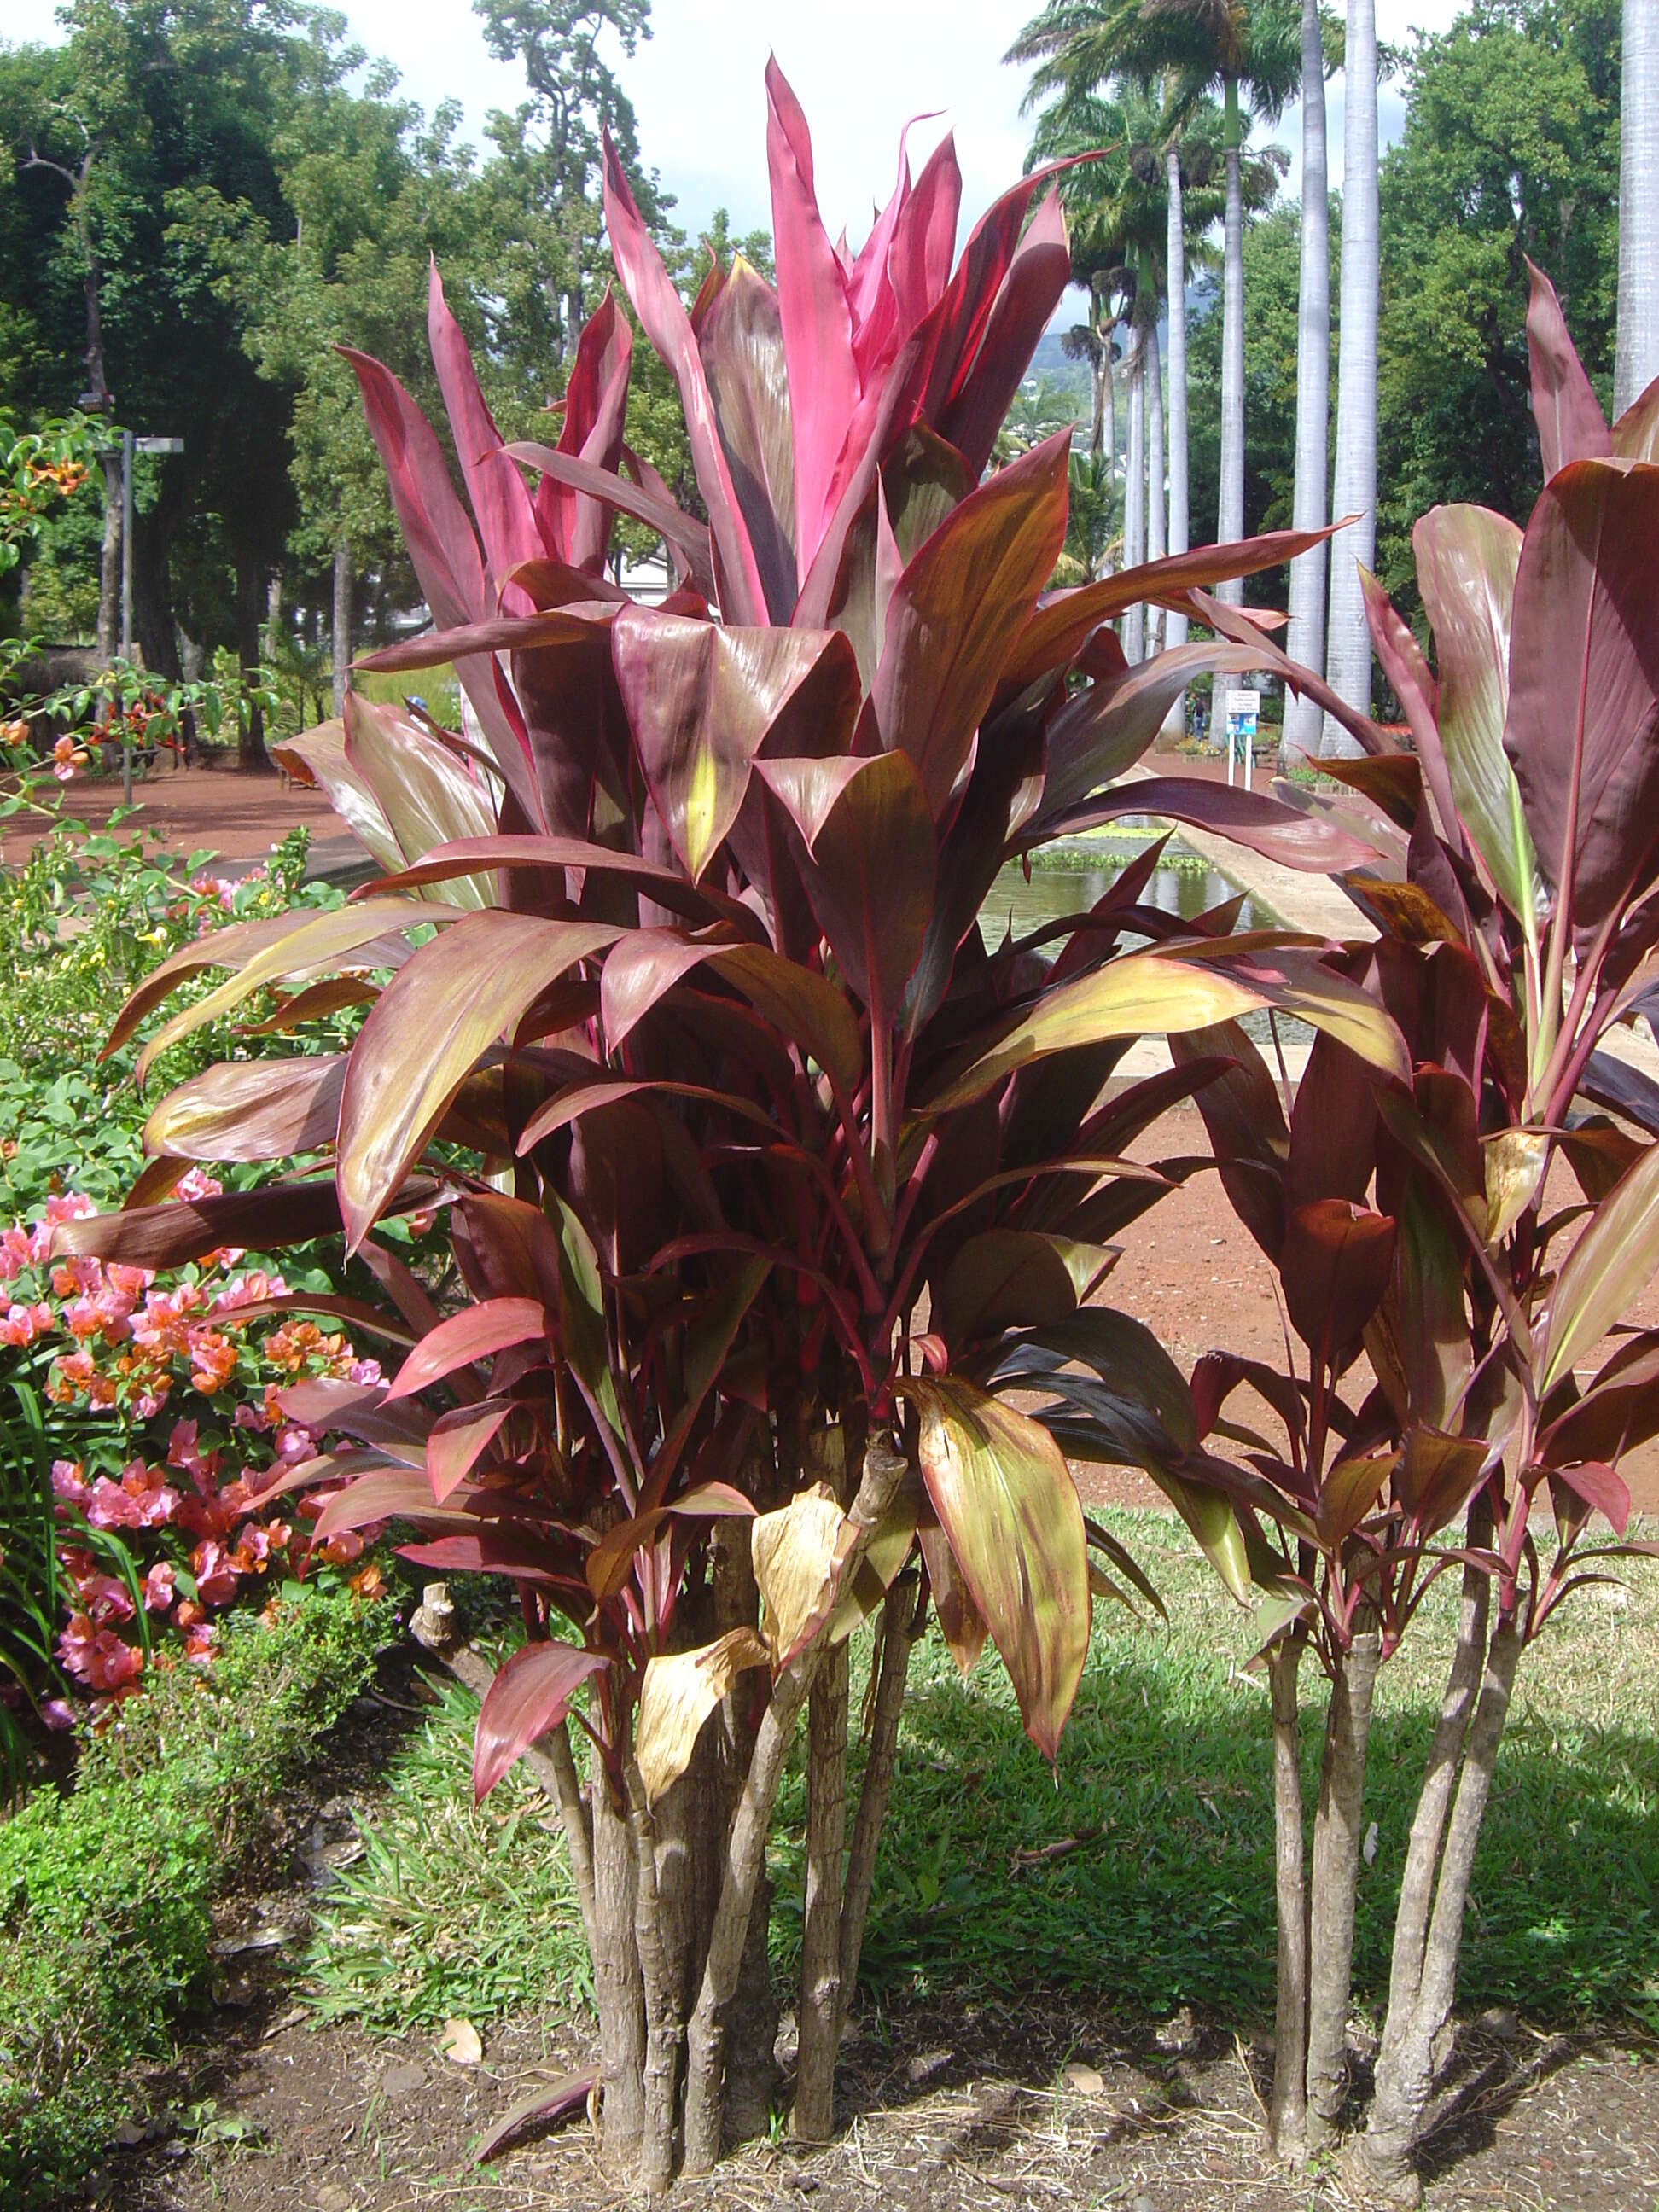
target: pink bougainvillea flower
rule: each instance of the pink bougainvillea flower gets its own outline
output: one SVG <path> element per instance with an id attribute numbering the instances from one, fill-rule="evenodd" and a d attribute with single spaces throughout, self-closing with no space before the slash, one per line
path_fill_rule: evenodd
<path id="1" fill-rule="evenodd" d="M 192 1568 L 195 1575 L 198 1598 L 204 1606 L 217 1609 L 229 1603 L 236 1594 L 238 1577 L 236 1569 L 221 1540 L 209 1537 L 198 1545 L 192 1555 Z"/>
<path id="2" fill-rule="evenodd" d="M 123 1581 L 105 1572 L 94 1571 L 77 1580 L 76 1588 L 86 1610 L 96 1626 L 132 1619 L 136 1610 L 131 1593 Z"/>
<path id="3" fill-rule="evenodd" d="M 202 1664 L 210 1661 L 213 1656 L 217 1629 L 213 1623 L 199 1623 L 187 1629 L 185 1635 L 185 1648 L 186 1658 L 192 1663 Z"/>
<path id="4" fill-rule="evenodd" d="M 65 1731 L 73 1728 L 76 1722 L 75 1711 L 67 1700 L 61 1698 L 46 1699 L 40 1708 L 41 1719 L 48 1729 L 57 1732 Z"/>
<path id="5" fill-rule="evenodd" d="M 53 1316 L 50 1305 L 43 1301 L 31 1304 L 15 1303 L 9 1305 L 0 1319 L 0 1345 L 21 1348 L 30 1345 L 52 1325 Z"/>
<path id="6" fill-rule="evenodd" d="M 161 1560 L 151 1565 L 145 1578 L 144 1598 L 147 1609 L 155 1612 L 166 1612 L 174 1601 L 174 1583 L 176 1570 L 171 1561 Z"/>
<path id="7" fill-rule="evenodd" d="M 54 1495 L 58 1500 L 75 1504 L 83 1504 L 89 1493 L 82 1463 L 59 1458 L 54 1461 L 52 1468 L 52 1484 Z"/>
<path id="8" fill-rule="evenodd" d="M 58 1655 L 66 1670 L 92 1688 L 105 1692 L 112 1692 L 136 1680 L 144 1666 L 143 1650 L 129 1645 L 110 1628 L 96 1629 L 87 1613 L 73 1613 L 58 1644 Z"/>

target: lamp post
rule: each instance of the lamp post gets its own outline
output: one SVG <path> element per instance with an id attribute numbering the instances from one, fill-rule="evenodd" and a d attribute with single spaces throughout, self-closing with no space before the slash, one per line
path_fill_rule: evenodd
<path id="1" fill-rule="evenodd" d="M 183 440 L 162 437 L 135 437 L 131 430 L 121 433 L 122 495 L 121 657 L 125 663 L 131 664 L 132 647 L 132 600 L 133 458 L 136 453 L 177 454 L 184 452 Z M 130 725 L 123 715 L 123 804 L 131 805 L 132 798 L 132 763 Z"/>

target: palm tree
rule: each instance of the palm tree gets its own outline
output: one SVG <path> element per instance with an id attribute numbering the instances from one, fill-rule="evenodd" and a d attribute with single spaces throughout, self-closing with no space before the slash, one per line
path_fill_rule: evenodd
<path id="1" fill-rule="evenodd" d="M 1170 134 L 1164 148 L 1167 204 L 1166 241 L 1169 327 L 1169 374 L 1168 551 L 1171 556 L 1187 552 L 1189 545 L 1189 495 L 1187 364 L 1185 215 L 1181 153 L 1177 133 Z M 1170 649 L 1186 644 L 1188 621 L 1185 615 L 1168 611 L 1164 617 L 1164 644 Z M 1185 729 L 1185 692 L 1171 703 L 1165 730 L 1179 737 Z"/>
<path id="2" fill-rule="evenodd" d="M 1622 70 L 1618 312 L 1614 393 L 1616 411 L 1626 410 L 1659 374 L 1659 0 L 1624 0 L 1622 13 Z"/>
<path id="3" fill-rule="evenodd" d="M 1326 674 L 1331 688 L 1350 706 L 1369 709 L 1371 687 L 1371 653 L 1359 571 L 1375 565 L 1376 477 L 1377 337 L 1380 264 L 1375 0 L 1348 0 L 1346 18 L 1343 200 L 1335 467 L 1333 501 L 1335 516 L 1359 518 L 1335 543 L 1331 559 Z M 1352 757 L 1360 750 L 1356 741 L 1334 718 L 1325 718 L 1322 750 L 1328 757 Z"/>
<path id="4" fill-rule="evenodd" d="M 1296 458 L 1292 526 L 1298 531 L 1322 529 L 1327 520 L 1329 350 L 1329 266 L 1327 140 L 1323 47 L 1318 0 L 1302 0 L 1302 170 Z M 1291 659 L 1316 670 L 1323 665 L 1327 552 L 1322 543 L 1291 563 L 1288 651 Z M 1281 750 L 1287 769 L 1296 754 L 1312 755 L 1319 750 L 1322 715 L 1315 703 L 1286 690 Z"/>

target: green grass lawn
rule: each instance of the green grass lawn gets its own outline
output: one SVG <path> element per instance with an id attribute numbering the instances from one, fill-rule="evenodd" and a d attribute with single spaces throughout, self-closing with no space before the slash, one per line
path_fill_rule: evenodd
<path id="1" fill-rule="evenodd" d="M 1249 1647 L 1247 1620 L 1224 1597 L 1173 1518 L 1106 1516 L 1147 1567 L 1170 1607 L 1170 1626 L 1098 1612 L 1091 1658 L 1054 1774 L 1022 1737 L 1006 1679 L 990 1650 L 966 1686 L 931 1632 L 915 1656 L 898 1771 L 866 1949 L 866 1979 L 879 1992 L 1085 1990 L 1158 2014 L 1184 2002 L 1235 2022 L 1260 2021 L 1271 2010 L 1273 1948 L 1269 1748 L 1266 1684 L 1241 1670 Z M 1460 1984 L 1462 2005 L 1514 2004 L 1540 2022 L 1620 2016 L 1659 2030 L 1659 1566 L 1639 1561 L 1623 1570 L 1624 1589 L 1582 1593 L 1524 1660 L 1480 1853 Z M 397 2026 L 585 1996 L 586 1971 L 575 1906 L 546 1802 L 519 1776 L 473 1811 L 468 1771 L 473 1702 L 454 1687 L 397 1758 L 368 1851 L 325 1902 L 310 1966 L 322 2009 Z M 1380 1686 L 1366 1804 L 1379 1847 L 1360 1888 L 1355 1966 L 1358 2001 L 1374 2005 L 1384 1989 L 1394 1893 L 1455 1620 L 1455 1581 L 1449 1577 Z M 793 1971 L 799 1911 L 803 1786 L 797 1762 L 781 1796 L 773 1860 L 780 1893 L 774 1943 L 780 1972 Z M 1309 1802 L 1316 1785 L 1324 1684 L 1310 1666 L 1305 1741 Z M 854 1711 L 869 1649 L 855 1646 Z"/>

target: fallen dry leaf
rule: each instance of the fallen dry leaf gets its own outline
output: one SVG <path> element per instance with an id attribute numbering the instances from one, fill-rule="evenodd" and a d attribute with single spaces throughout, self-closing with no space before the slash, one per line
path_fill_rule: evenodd
<path id="1" fill-rule="evenodd" d="M 468 2020 L 456 2018 L 446 2021 L 441 2032 L 439 2047 L 441 2054 L 452 2063 L 464 2066 L 472 2066 L 480 2063 L 483 2055 L 482 2042 L 477 2028 Z"/>

